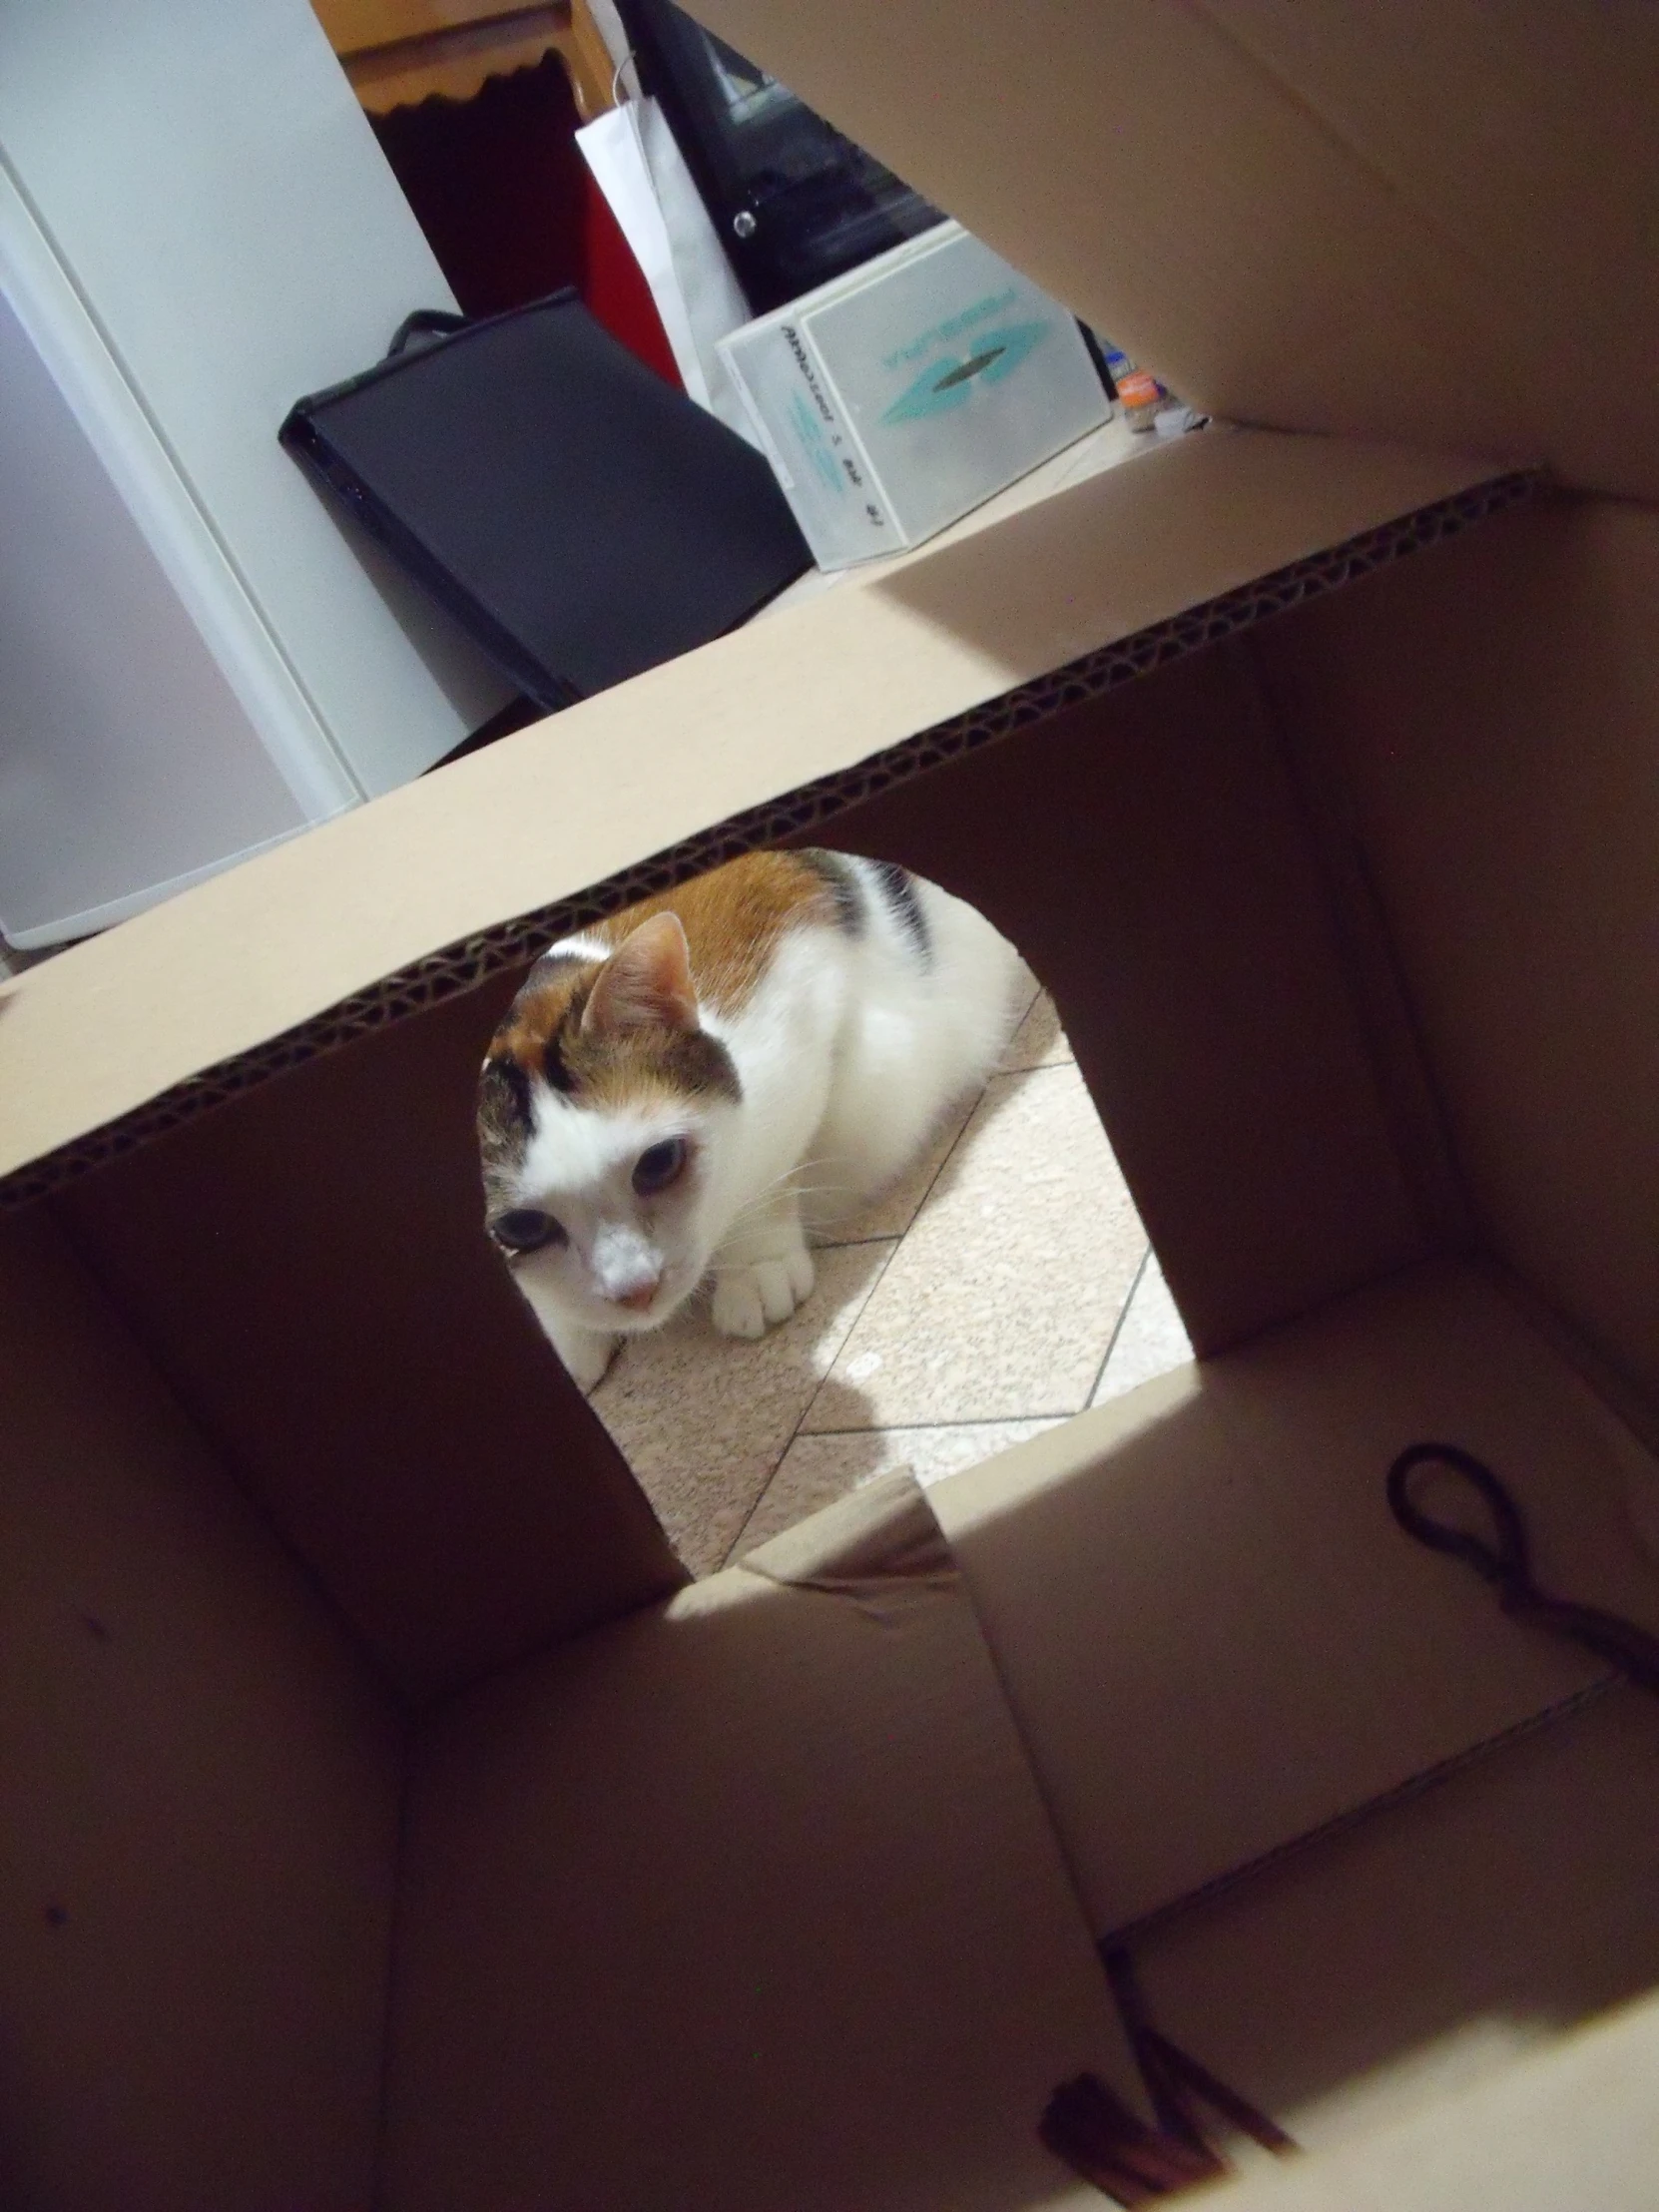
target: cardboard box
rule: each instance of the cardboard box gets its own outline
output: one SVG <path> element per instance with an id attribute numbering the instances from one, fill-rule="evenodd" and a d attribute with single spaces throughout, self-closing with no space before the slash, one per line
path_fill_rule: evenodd
<path id="1" fill-rule="evenodd" d="M 929 538 L 1109 418 L 1105 389 L 1074 317 L 956 224 L 947 223 L 724 337 L 719 348 L 821 568 L 833 569 L 907 549 Z"/>
<path id="2" fill-rule="evenodd" d="M 1210 7 L 981 13 L 855 0 L 830 24 L 773 0 L 704 0 L 711 23 L 1212 412 L 1266 426 L 1193 437 L 770 619 L 463 762 L 25 974 L 0 996 L 0 1262 L 3 1886 L 0 2195 L 43 2207 L 1081 2206 L 1099 2201 L 1036 2141 L 1048 2088 L 1086 2066 L 1137 2094 L 1094 1943 L 1127 1943 L 1159 2023 L 1316 2149 L 1295 2172 L 1240 2180 L 1237 2204 L 1645 2208 L 1659 2151 L 1657 1709 L 1397 1533 L 1381 1488 L 1393 1452 L 1437 1432 L 1490 1458 L 1526 1511 L 1542 1582 L 1659 1628 L 1659 821 L 1653 238 L 1646 102 L 1659 31 L 1629 11 Z M 481 1239 L 469 1113 L 482 1040 L 546 937 L 750 843 L 825 838 L 911 864 L 979 901 L 1049 983 L 1200 1354 L 1195 1367 L 928 1492 L 896 1479 L 689 1588 L 628 1473 Z"/>

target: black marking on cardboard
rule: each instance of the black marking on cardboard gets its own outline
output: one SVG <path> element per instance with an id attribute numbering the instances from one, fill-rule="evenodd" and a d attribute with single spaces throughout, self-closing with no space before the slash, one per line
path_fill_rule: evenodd
<path id="1" fill-rule="evenodd" d="M 46 1925 L 53 1930 L 61 1929 L 67 1925 L 69 1916 L 66 1908 L 60 1903 L 52 1902 L 45 1907 L 43 1917 Z"/>
<path id="2" fill-rule="evenodd" d="M 0 1187 L 0 1210 L 24 1207 L 266 1081 L 531 962 L 547 945 L 748 851 L 814 830 L 856 805 L 988 744 L 992 744 L 1352 583 L 1540 495 L 1548 481 L 1543 471 L 1529 468 L 1468 488 L 1099 649 L 895 745 L 860 764 L 742 813 L 590 888 L 474 934 L 367 987 L 250 1052 L 195 1073 L 158 1097 L 14 1173 Z"/>

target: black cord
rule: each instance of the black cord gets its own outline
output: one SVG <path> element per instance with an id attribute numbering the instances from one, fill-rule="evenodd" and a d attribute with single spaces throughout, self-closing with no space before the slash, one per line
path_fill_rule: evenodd
<path id="1" fill-rule="evenodd" d="M 1398 1525 L 1417 1542 L 1458 1559 L 1495 1588 L 1503 1611 L 1580 1645 L 1626 1676 L 1634 1684 L 1659 1696 L 1659 1639 L 1626 1618 L 1548 1595 L 1533 1581 L 1525 1520 L 1504 1485 L 1485 1463 L 1456 1445 L 1425 1440 L 1405 1448 L 1390 1465 L 1386 1480 L 1387 1503 Z M 1411 1496 L 1411 1477 L 1423 1466 L 1434 1466 L 1455 1473 L 1479 1495 L 1490 1516 L 1494 1539 L 1489 1542 L 1463 1528 L 1433 1519 Z"/>

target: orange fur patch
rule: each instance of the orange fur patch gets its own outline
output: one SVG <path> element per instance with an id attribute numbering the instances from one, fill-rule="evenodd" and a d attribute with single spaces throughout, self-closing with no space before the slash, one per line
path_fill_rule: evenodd
<path id="1" fill-rule="evenodd" d="M 821 870 L 796 853 L 763 851 L 741 856 L 674 889 L 640 902 L 585 932 L 615 946 L 652 915 L 673 910 L 686 930 L 694 982 L 700 999 L 723 1012 L 731 1012 L 748 998 L 768 966 L 778 941 L 787 929 L 804 921 L 832 922 L 835 899 Z"/>
<path id="2" fill-rule="evenodd" d="M 599 1107 L 715 1094 L 735 1095 L 736 1078 L 723 1047 L 704 1034 L 647 1024 L 618 1036 L 583 1036 L 580 1019 L 602 962 L 563 954 L 537 963 L 492 1038 L 486 1070 L 499 1070 L 481 1094 L 480 1133 L 488 1160 L 513 1153 L 523 1132 L 524 1081 L 539 1079 Z M 764 973 L 784 932 L 803 923 L 834 924 L 838 897 L 823 867 L 790 852 L 761 852 L 740 857 L 667 893 L 656 894 L 582 933 L 615 948 L 646 920 L 667 910 L 678 914 L 686 933 L 698 1000 L 724 1012 L 742 1005 Z M 516 1078 L 503 1088 L 504 1063 L 512 1063 Z"/>
<path id="3" fill-rule="evenodd" d="M 584 962 L 560 960 L 540 984 L 529 978 L 516 996 L 491 1040 L 490 1058 L 512 1058 L 528 1074 L 540 1074 L 546 1044 L 584 1003 L 600 963 Z"/>

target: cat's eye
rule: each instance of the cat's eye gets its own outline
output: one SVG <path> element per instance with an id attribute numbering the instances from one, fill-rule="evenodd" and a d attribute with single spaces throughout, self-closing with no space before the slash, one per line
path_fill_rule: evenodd
<path id="1" fill-rule="evenodd" d="M 689 1155 L 686 1139 L 677 1137 L 652 1145 L 638 1159 L 632 1175 L 633 1189 L 641 1196 L 653 1195 L 669 1187 L 683 1172 Z"/>
<path id="2" fill-rule="evenodd" d="M 490 1225 L 491 1236 L 510 1253 L 528 1253 L 550 1245 L 558 1245 L 566 1242 L 564 1230 L 554 1217 L 538 1209 L 516 1209 L 497 1217 Z"/>

